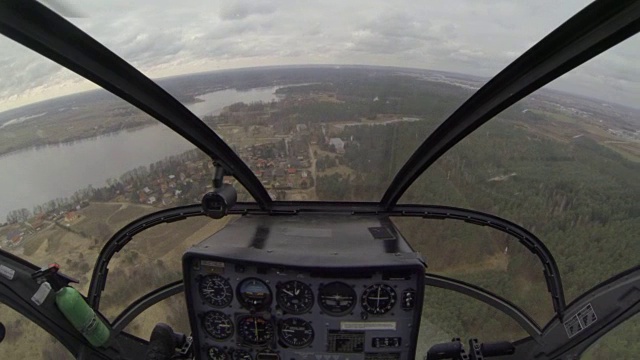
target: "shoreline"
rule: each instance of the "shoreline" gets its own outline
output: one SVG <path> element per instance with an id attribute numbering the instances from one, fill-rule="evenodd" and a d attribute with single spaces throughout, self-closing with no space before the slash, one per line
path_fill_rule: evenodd
<path id="1" fill-rule="evenodd" d="M 31 144 L 14 148 L 10 148 L 4 151 L 0 151 L 0 158 L 17 154 L 24 151 L 35 150 L 52 146 L 57 146 L 79 142 L 117 134 L 123 131 L 135 131 L 152 126 L 161 124 L 163 123 L 158 122 L 156 123 L 151 123 L 143 124 L 137 123 L 130 126 L 126 126 L 115 131 L 110 131 L 94 135 L 86 136 L 77 136 L 61 141 L 47 141 L 37 144 Z"/>

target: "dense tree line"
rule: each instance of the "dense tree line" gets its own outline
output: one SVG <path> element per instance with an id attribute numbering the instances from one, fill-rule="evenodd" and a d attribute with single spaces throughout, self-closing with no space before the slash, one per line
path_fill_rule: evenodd
<path id="1" fill-rule="evenodd" d="M 456 86 L 428 81 L 411 76 L 389 75 L 382 75 L 373 77 L 355 78 L 348 78 L 330 83 L 313 84 L 279 89 L 280 92 L 290 95 L 305 95 L 326 92 L 334 93 L 336 98 L 343 103 L 323 103 L 321 108 L 316 105 L 289 109 L 292 113 L 301 114 L 304 119 L 311 122 L 322 121 L 327 122 L 358 119 L 362 117 L 373 118 L 379 114 L 403 114 L 407 116 L 413 115 L 433 119 L 442 119 L 456 108 L 471 92 Z"/>
<path id="2" fill-rule="evenodd" d="M 374 76 L 357 76 L 345 78 L 336 78 L 332 81 L 279 88 L 276 92 L 281 95 L 298 96 L 306 100 L 299 102 L 292 101 L 285 105 L 280 105 L 276 102 L 235 103 L 229 106 L 226 111 L 217 116 L 205 116 L 203 120 L 210 125 L 223 123 L 271 125 L 278 126 L 278 131 L 286 133 L 293 131 L 296 124 L 313 124 L 354 121 L 367 118 L 374 119 L 379 115 L 392 114 L 402 114 L 406 116 L 417 116 L 431 120 L 441 120 L 453 111 L 472 92 L 456 86 L 424 80 L 413 76 L 387 75 L 378 74 Z M 309 95 L 329 93 L 335 96 L 336 102 L 315 100 Z M 267 116 L 246 116 L 247 113 L 268 114 Z"/>
<path id="3" fill-rule="evenodd" d="M 325 156 L 319 157 L 317 158 L 316 165 L 318 171 L 324 171 L 331 168 L 335 167 L 339 165 L 339 163 L 337 159 L 328 155 L 323 155 Z"/>

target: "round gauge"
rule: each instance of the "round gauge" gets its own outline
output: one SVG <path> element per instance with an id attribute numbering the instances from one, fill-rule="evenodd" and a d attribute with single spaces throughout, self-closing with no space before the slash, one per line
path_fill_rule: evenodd
<path id="1" fill-rule="evenodd" d="M 231 360 L 228 354 L 222 349 L 218 347 L 214 346 L 213 346 L 208 349 L 207 356 L 208 354 L 208 359 L 213 360 Z"/>
<path id="2" fill-rule="evenodd" d="M 265 345 L 274 338 L 274 328 L 271 322 L 259 316 L 254 316 L 252 315 L 243 317 L 238 320 L 238 334 L 242 341 L 250 345 Z"/>
<path id="3" fill-rule="evenodd" d="M 363 293 L 361 301 L 362 303 L 362 307 L 367 313 L 377 315 L 385 314 L 392 309 L 396 302 L 396 293 L 391 286 L 384 284 L 375 284 L 366 288 Z"/>
<path id="4" fill-rule="evenodd" d="M 199 289 L 201 297 L 210 305 L 214 307 L 220 308 L 228 306 L 231 302 L 233 298 L 233 290 L 227 279 L 226 279 L 219 275 L 208 275 L 203 277 L 200 281 Z"/>
<path id="5" fill-rule="evenodd" d="M 354 308 L 357 302 L 357 295 L 351 286 L 341 282 L 333 282 L 319 288 L 318 300 L 320 306 L 328 315 L 339 316 L 347 314 Z"/>
<path id="6" fill-rule="evenodd" d="M 266 308 L 271 304 L 272 294 L 267 284 L 261 280 L 256 278 L 247 278 L 240 283 L 237 289 L 239 302 L 246 308 L 250 310 L 260 310 Z"/>
<path id="7" fill-rule="evenodd" d="M 276 299 L 279 306 L 285 311 L 291 314 L 301 314 L 309 311 L 313 307 L 314 301 L 313 292 L 311 288 L 306 284 L 296 280 L 291 281 L 278 285 L 276 292 Z"/>
<path id="8" fill-rule="evenodd" d="M 221 312 L 217 311 L 211 311 L 206 313 L 203 319 L 203 326 L 209 335 L 211 335 L 214 339 L 219 340 L 225 340 L 233 335 L 234 328 L 232 320 L 228 316 Z"/>
<path id="9" fill-rule="evenodd" d="M 248 351 L 240 349 L 236 349 L 235 351 L 234 349 L 232 356 L 233 360 L 253 360 L 252 356 L 251 355 Z"/>
<path id="10" fill-rule="evenodd" d="M 305 347 L 311 344 L 314 338 L 314 331 L 312 325 L 308 322 L 299 318 L 288 318 L 280 322 L 278 331 L 280 340 L 287 345 L 297 348 Z"/>

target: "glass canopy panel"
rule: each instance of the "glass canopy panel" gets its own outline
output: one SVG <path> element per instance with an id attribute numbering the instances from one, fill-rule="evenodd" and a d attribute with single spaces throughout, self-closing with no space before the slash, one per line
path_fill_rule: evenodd
<path id="1" fill-rule="evenodd" d="M 636 36 L 569 73 L 506 110 L 463 140 L 431 166 L 409 189 L 399 203 L 427 203 L 458 206 L 491 213 L 503 217 L 523 226 L 537 235 L 552 252 L 560 269 L 567 302 L 604 280 L 639 263 L 640 243 L 636 240 L 640 230 L 640 112 L 637 101 L 640 97 L 640 68 L 636 61 L 640 47 L 640 37 Z"/>
<path id="2" fill-rule="evenodd" d="M 585 0 L 565 2 L 504 2 L 470 1 L 453 5 L 440 2 L 332 1 L 319 3 L 299 2 L 294 3 L 237 1 L 136 2 L 119 1 L 87 1 L 70 8 L 58 9 L 53 2 L 47 4 L 152 78 L 160 78 L 159 83 L 211 126 L 252 169 L 274 198 L 281 200 L 379 200 L 396 172 L 431 130 L 487 80 L 537 41 L 587 4 Z M 378 131 L 368 127 L 385 124 L 394 134 L 378 138 Z"/>
<path id="3" fill-rule="evenodd" d="M 187 334 L 191 333 L 186 301 L 183 293 L 179 293 L 161 301 L 153 305 L 134 318 L 132 322 L 125 327 L 123 331 L 143 339 L 149 340 L 154 327 L 159 323 L 164 323 L 169 325 L 176 332 Z"/>
<path id="4" fill-rule="evenodd" d="M 66 273 L 81 280 L 80 290 L 84 291 L 92 267 L 102 244 L 121 227 L 140 216 L 168 207 L 198 202 L 211 184 L 212 165 L 210 159 L 177 134 L 127 103 L 102 90 L 89 90 L 93 85 L 66 69 L 2 36 L 0 43 L 3 51 L 0 57 L 1 78 L 0 99 L 0 166 L 4 175 L 0 177 L 0 247 L 38 265 L 58 262 Z M 76 94 L 68 93 L 87 90 Z"/>
<path id="5" fill-rule="evenodd" d="M 537 257 L 520 244 L 516 238 L 502 232 L 489 228 L 454 220 L 431 220 L 419 218 L 407 218 L 395 217 L 391 219 L 414 249 L 423 255 L 427 263 L 427 272 L 463 281 L 482 288 L 510 301 L 523 310 L 536 322 L 541 326 L 550 319 L 554 311 L 543 273 L 543 266 Z M 425 302 L 430 305 L 432 299 L 427 292 Z M 478 317 L 490 316 L 481 312 Z"/>
<path id="6" fill-rule="evenodd" d="M 469 339 L 476 338 L 483 342 L 515 341 L 529 336 L 514 320 L 503 313 L 490 306 L 465 295 L 445 289 L 430 287 L 426 287 L 425 296 L 431 300 L 424 304 L 417 346 L 416 359 L 423 359 L 430 347 L 436 344 L 448 342 L 457 337 L 465 342 Z M 467 343 L 464 348 L 469 348 Z"/>
<path id="7" fill-rule="evenodd" d="M 135 235 L 123 250 L 115 255 L 109 265 L 110 270 L 100 304 L 100 310 L 111 322 L 130 304 L 143 295 L 169 283 L 182 279 L 182 256 L 185 251 L 192 246 L 199 243 L 225 226 L 229 221 L 234 221 L 234 217 L 228 217 L 218 220 L 213 220 L 207 217 L 200 216 L 166 224 L 161 224 L 147 229 Z M 162 308 L 175 305 L 172 301 L 166 301 L 158 304 L 155 308 Z M 182 310 L 186 315 L 186 307 Z"/>
<path id="8" fill-rule="evenodd" d="M 632 317 L 606 334 L 589 347 L 581 356 L 580 358 L 584 360 L 613 359 L 635 358 L 640 351 L 640 345 L 637 340 L 637 334 L 640 334 L 640 315 L 637 314 Z"/>
<path id="9" fill-rule="evenodd" d="M 52 336 L 43 329 L 7 305 L 0 303 L 0 319 L 6 328 L 6 334 L 0 346 L 0 358 L 5 359 L 31 359 L 54 360 L 71 360 L 76 358 L 65 347 Z"/>

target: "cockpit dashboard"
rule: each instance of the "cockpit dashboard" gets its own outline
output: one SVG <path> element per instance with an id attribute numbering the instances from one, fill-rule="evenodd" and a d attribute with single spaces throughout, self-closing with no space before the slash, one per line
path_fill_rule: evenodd
<path id="1" fill-rule="evenodd" d="M 411 248 L 388 218 L 326 215 L 301 216 L 292 217 L 261 217 L 244 216 L 186 252 L 183 258 L 183 271 L 195 353 L 197 359 L 232 360 L 326 359 L 331 360 L 397 360 L 414 358 L 423 300 L 425 263 L 422 257 Z"/>

